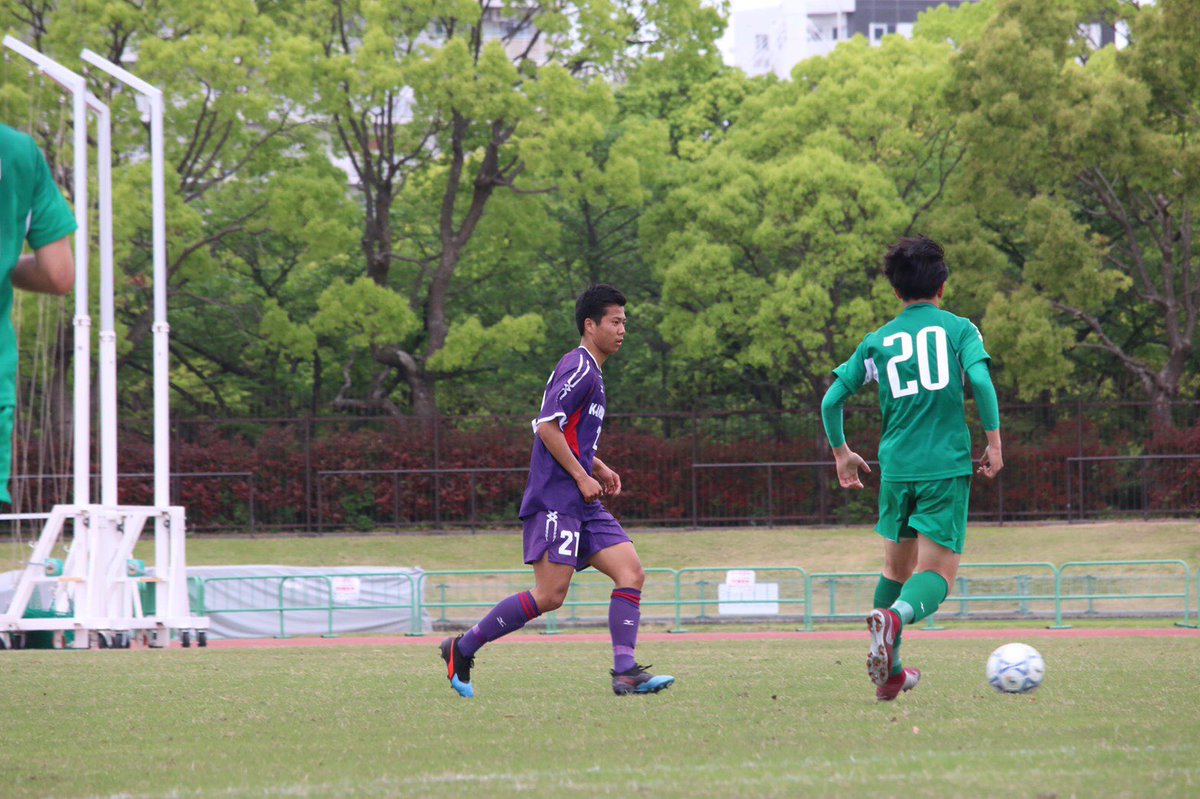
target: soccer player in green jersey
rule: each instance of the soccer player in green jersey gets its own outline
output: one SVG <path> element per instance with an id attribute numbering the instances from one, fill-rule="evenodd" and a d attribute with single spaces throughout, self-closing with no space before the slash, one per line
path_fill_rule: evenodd
<path id="1" fill-rule="evenodd" d="M 847 445 L 843 431 L 843 404 L 870 381 L 878 381 L 883 425 L 879 450 L 880 478 L 878 532 L 884 539 L 884 567 L 875 591 L 874 609 L 866 620 L 871 641 L 867 665 L 878 699 L 888 701 L 918 684 L 920 670 L 902 667 L 899 655 L 902 627 L 935 613 L 955 578 L 964 543 L 973 463 L 964 407 L 964 384 L 969 379 L 988 441 L 976 471 L 990 479 L 1003 468 L 998 405 L 981 334 L 972 322 L 939 308 L 949 272 L 941 246 L 924 236 L 901 239 L 886 252 L 884 272 L 905 309 L 894 319 L 865 337 L 851 358 L 834 370 L 836 377 L 822 401 L 822 416 L 842 488 L 862 489 L 859 471 L 871 473 L 869 465 Z"/>
<path id="2" fill-rule="evenodd" d="M 11 316 L 14 288 L 63 296 L 70 291 L 74 280 L 73 252 L 68 237 L 77 229 L 74 215 L 54 181 L 44 157 L 34 140 L 27 135 L 0 124 L 0 502 L 11 503 L 8 487 L 11 463 L 11 445 L 16 394 L 18 344 Z M 32 250 L 32 254 L 22 255 L 26 240 Z"/>

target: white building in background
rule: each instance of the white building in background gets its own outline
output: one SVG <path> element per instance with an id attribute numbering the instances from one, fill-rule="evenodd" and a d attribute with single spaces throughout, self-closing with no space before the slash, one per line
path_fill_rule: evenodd
<path id="1" fill-rule="evenodd" d="M 921 12 L 934 6 L 945 5 L 957 6 L 966 0 L 731 0 L 730 28 L 721 42 L 726 63 L 740 67 L 750 76 L 772 73 L 781 78 L 788 78 L 794 65 L 807 58 L 830 53 L 838 43 L 861 34 L 877 46 L 887 34 L 896 34 L 911 37 L 914 23 Z"/>

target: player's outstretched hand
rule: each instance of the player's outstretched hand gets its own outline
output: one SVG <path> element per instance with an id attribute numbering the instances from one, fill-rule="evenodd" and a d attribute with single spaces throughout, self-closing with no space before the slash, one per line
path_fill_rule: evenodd
<path id="1" fill-rule="evenodd" d="M 864 487 L 859 475 L 859 469 L 869 474 L 872 470 L 862 457 L 844 445 L 834 450 L 834 453 L 840 485 L 844 488 L 860 489 Z"/>
<path id="2" fill-rule="evenodd" d="M 995 477 L 1002 469 L 1004 465 L 1002 451 L 989 445 L 985 449 L 979 461 L 980 464 L 976 472 L 990 479 Z"/>
<path id="3" fill-rule="evenodd" d="M 577 480 L 577 485 L 585 503 L 590 503 L 596 500 L 602 495 L 603 491 L 601 484 L 591 476 L 585 474 L 584 476 Z"/>

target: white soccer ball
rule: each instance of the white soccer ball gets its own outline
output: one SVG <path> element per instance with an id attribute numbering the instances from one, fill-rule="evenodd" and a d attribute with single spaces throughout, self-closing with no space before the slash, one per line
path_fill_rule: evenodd
<path id="1" fill-rule="evenodd" d="M 1043 681 L 1045 674 L 1045 663 L 1039 652 L 1029 645 L 1022 643 L 1008 643 L 996 649 L 987 660 L 986 673 L 989 684 L 1002 693 L 1025 693 L 1036 689 Z"/>

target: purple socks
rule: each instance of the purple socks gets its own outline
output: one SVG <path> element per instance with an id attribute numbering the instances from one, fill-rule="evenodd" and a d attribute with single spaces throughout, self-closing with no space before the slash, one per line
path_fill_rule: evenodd
<path id="1" fill-rule="evenodd" d="M 464 657 L 471 657 L 485 644 L 517 630 L 541 614 L 536 602 L 530 592 L 522 592 L 508 597 L 499 603 L 480 619 L 478 623 L 462 636 L 458 644 L 458 649 Z"/>
<path id="2" fill-rule="evenodd" d="M 632 588 L 615 588 L 611 595 L 609 614 L 609 624 L 614 656 L 614 671 L 618 673 L 627 671 L 635 666 L 634 652 L 640 620 L 640 606 L 641 590 Z"/>
<path id="3" fill-rule="evenodd" d="M 508 597 L 483 616 L 478 623 L 462 636 L 458 644 L 459 651 L 465 657 L 471 657 L 485 644 L 520 629 L 527 623 L 542 614 L 530 592 L 522 592 Z M 641 590 L 632 588 L 617 588 L 612 591 L 609 612 L 609 624 L 614 656 L 614 670 L 618 673 L 627 671 L 635 666 L 634 654 L 640 621 L 640 608 Z"/>

